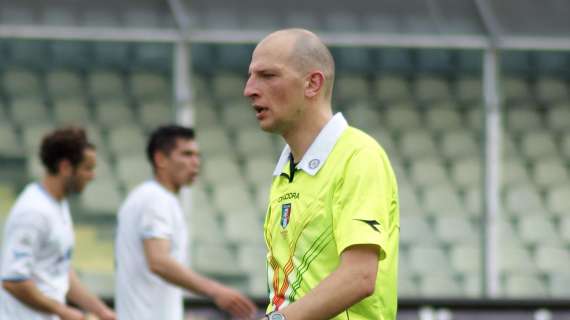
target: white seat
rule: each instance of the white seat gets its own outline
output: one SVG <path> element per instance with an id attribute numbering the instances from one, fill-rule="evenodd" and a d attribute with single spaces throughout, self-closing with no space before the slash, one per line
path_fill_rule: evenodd
<path id="1" fill-rule="evenodd" d="M 119 74 L 115 72 L 101 70 L 97 70 L 87 75 L 87 82 L 89 91 L 91 95 L 97 98 L 107 98 L 121 96 L 125 95 L 126 91 L 125 89 L 123 80 Z"/>
<path id="2" fill-rule="evenodd" d="M 551 130 L 560 131 L 568 129 L 568 124 L 570 117 L 570 106 L 567 102 L 563 103 L 548 108 L 547 112 L 547 120 L 548 126 Z"/>
<path id="3" fill-rule="evenodd" d="M 464 196 L 465 207 L 469 214 L 476 216 L 483 216 L 483 206 L 482 202 L 483 200 L 481 194 L 481 188 L 480 184 L 475 186 L 469 187 L 464 190 L 465 193 Z"/>
<path id="4" fill-rule="evenodd" d="M 529 252 L 523 247 L 519 245 L 502 245 L 499 250 L 498 266 L 500 271 L 503 275 L 515 274 L 528 273 L 536 272 L 537 268 L 534 260 L 531 256 Z"/>
<path id="5" fill-rule="evenodd" d="M 442 163 L 438 160 L 434 159 L 422 159 L 422 160 L 413 162 L 411 165 L 411 169 L 410 171 L 412 180 L 417 186 L 422 188 L 427 187 L 432 187 L 438 184 L 448 183 L 447 174 L 445 168 Z"/>
<path id="6" fill-rule="evenodd" d="M 222 215 L 233 215 L 244 210 L 248 211 L 254 212 L 251 207 L 252 201 L 251 197 L 246 185 L 234 181 L 227 184 L 217 185 L 213 191 L 213 201 L 216 207 Z"/>
<path id="7" fill-rule="evenodd" d="M 202 129 L 197 135 L 197 139 L 200 145 L 201 151 L 206 158 L 212 157 L 226 153 L 232 149 L 230 142 L 225 130 L 220 126 L 216 126 Z"/>
<path id="8" fill-rule="evenodd" d="M 415 83 L 415 89 L 416 95 L 419 100 L 424 103 L 432 103 L 440 101 L 448 101 L 450 98 L 450 93 L 449 86 L 446 80 L 442 77 L 427 75 L 419 75 Z"/>
<path id="9" fill-rule="evenodd" d="M 570 296 L 570 286 L 567 285 L 570 283 L 570 274 L 559 274 L 549 274 L 549 292 L 552 297 L 557 298 L 568 299 Z"/>
<path id="10" fill-rule="evenodd" d="M 147 102 L 143 101 L 139 108 L 139 113 L 142 125 L 148 129 L 154 129 L 161 125 L 163 125 L 174 122 L 175 117 L 174 114 L 174 110 L 171 106 L 170 102 L 163 100 L 159 99 L 154 101 Z"/>
<path id="11" fill-rule="evenodd" d="M 530 99 L 530 92 L 531 92 L 529 84 L 524 80 L 519 78 L 513 77 L 505 77 L 502 82 L 502 89 L 504 98 L 508 101 L 526 101 Z"/>
<path id="12" fill-rule="evenodd" d="M 521 149 L 524 156 L 531 160 L 538 160 L 541 158 L 546 158 L 553 157 L 557 156 L 557 147 L 555 144 L 554 138 L 549 131 L 540 130 L 542 131 L 533 131 L 529 132 L 522 137 L 521 145 Z"/>
<path id="13" fill-rule="evenodd" d="M 273 154 L 273 143 L 270 135 L 257 128 L 245 128 L 241 130 L 236 132 L 236 148 L 238 152 L 244 156 L 244 158 L 257 155 L 268 154 Z"/>
<path id="14" fill-rule="evenodd" d="M 477 158 L 465 158 L 453 162 L 451 168 L 451 176 L 454 183 L 461 188 L 480 187 L 482 181 L 481 177 L 482 173 L 482 168 L 481 161 Z"/>
<path id="15" fill-rule="evenodd" d="M 477 245 L 479 237 L 480 231 L 474 227 L 467 216 L 437 216 L 435 222 L 435 230 L 438 237 L 443 243 L 452 244 L 459 244 L 463 243 Z"/>
<path id="16" fill-rule="evenodd" d="M 420 283 L 419 290 L 422 297 L 455 297 L 463 295 L 463 290 L 459 284 L 458 281 L 453 278 L 452 274 L 437 274 L 435 275 L 427 274 L 423 276 L 422 275 Z"/>
<path id="17" fill-rule="evenodd" d="M 150 164 L 148 163 L 142 149 L 139 154 L 135 153 L 123 155 L 118 155 L 120 156 L 117 160 L 116 165 L 118 177 L 121 182 L 130 190 L 139 184 L 151 178 L 152 176 L 152 172 Z"/>
<path id="18" fill-rule="evenodd" d="M 485 121 L 484 118 L 484 111 L 482 106 L 478 104 L 467 109 L 466 114 L 466 119 L 469 127 L 472 131 L 477 132 L 481 132 L 482 129 L 483 131 Z"/>
<path id="19" fill-rule="evenodd" d="M 551 77 L 547 77 L 543 76 L 538 78 L 536 84 L 536 90 L 537 96 L 539 100 L 545 103 L 550 103 L 558 101 L 568 101 L 568 91 L 567 86 L 564 80 L 559 78 Z"/>
<path id="20" fill-rule="evenodd" d="M 195 126 L 200 129 L 200 133 L 204 129 L 209 128 L 216 127 L 220 125 L 220 116 L 218 116 L 217 112 L 213 104 L 209 99 L 201 98 L 202 99 L 197 99 L 194 103 L 195 110 L 194 117 Z"/>
<path id="21" fill-rule="evenodd" d="M 426 111 L 426 118 L 427 126 L 431 129 L 437 131 L 459 130 L 459 129 L 463 130 L 463 125 L 460 113 L 459 112 L 454 105 L 447 105 L 443 106 L 430 108 Z"/>
<path id="22" fill-rule="evenodd" d="M 409 215 L 420 215 L 424 213 L 424 208 L 420 204 L 417 196 L 414 190 L 410 187 L 405 187 L 399 183 L 399 194 L 400 212 L 402 216 Z M 402 176 L 398 176 L 399 181 Z"/>
<path id="23" fill-rule="evenodd" d="M 241 74 L 223 72 L 215 75 L 212 80 L 214 95 L 223 101 L 226 101 L 234 99 L 241 100 L 246 100 L 243 96 L 243 92 L 246 80 Z"/>
<path id="24" fill-rule="evenodd" d="M 0 155 L 7 156 L 23 156 L 23 149 L 21 144 L 19 141 L 18 137 L 14 128 L 10 123 L 4 123 L 0 122 Z"/>
<path id="25" fill-rule="evenodd" d="M 458 79 L 457 84 L 457 96 L 458 100 L 464 103 L 471 103 L 475 102 L 477 103 L 481 101 L 483 96 L 483 89 L 481 80 L 479 77 L 463 76 Z"/>
<path id="26" fill-rule="evenodd" d="M 536 249 L 535 259 L 538 267 L 540 271 L 547 273 L 566 273 L 570 274 L 569 265 L 570 267 L 570 251 L 559 243 L 558 244 L 548 245 L 538 245 Z"/>
<path id="27" fill-rule="evenodd" d="M 249 181 L 257 187 L 264 186 L 269 189 L 272 179 L 272 174 L 274 169 L 276 165 L 276 160 L 271 157 L 265 156 L 258 156 L 256 157 L 250 157 L 246 158 L 245 169 L 245 175 Z"/>
<path id="28" fill-rule="evenodd" d="M 242 244 L 238 246 L 237 253 L 237 259 L 239 267 L 243 270 L 252 275 L 261 275 L 266 281 L 265 277 L 266 271 L 267 250 L 264 244 Z"/>
<path id="29" fill-rule="evenodd" d="M 127 125 L 110 129 L 108 143 L 110 151 L 119 157 L 131 154 L 140 154 L 145 152 L 146 140 L 145 134 L 140 127 L 132 125 Z"/>
<path id="30" fill-rule="evenodd" d="M 560 226 L 560 233 L 561 237 L 564 241 L 566 244 L 570 244 L 570 217 L 566 216 L 562 216 L 564 217 L 561 217 Z"/>
<path id="31" fill-rule="evenodd" d="M 368 82 L 364 75 L 353 74 L 349 75 L 341 75 L 335 79 L 335 89 L 336 89 L 334 93 L 339 100 L 348 102 L 360 99 L 366 99 L 370 95 Z"/>
<path id="32" fill-rule="evenodd" d="M 407 80 L 403 76 L 397 75 L 383 75 L 376 79 L 374 83 L 374 92 L 376 93 L 376 97 L 381 101 L 385 101 L 386 102 L 390 101 L 407 100 L 411 99 L 411 91 Z"/>
<path id="33" fill-rule="evenodd" d="M 224 230 L 227 239 L 235 243 L 256 243 L 261 245 L 264 243 L 263 236 L 263 227 L 258 214 L 252 206 L 248 206 L 247 208 L 241 208 L 237 211 L 235 207 L 232 213 L 224 215 Z"/>
<path id="34" fill-rule="evenodd" d="M 450 256 L 451 264 L 454 270 L 455 271 L 466 274 L 475 274 L 480 273 L 481 267 L 481 252 L 480 247 L 476 244 L 454 244 L 451 248 L 450 252 Z"/>
<path id="35" fill-rule="evenodd" d="M 385 112 L 385 116 L 386 118 L 384 122 L 390 129 L 392 131 L 403 132 L 408 129 L 415 129 L 421 126 L 421 121 L 419 112 L 411 106 L 406 104 L 400 105 L 394 105 L 389 107 Z"/>
<path id="36" fill-rule="evenodd" d="M 445 158 L 449 159 L 454 160 L 461 158 L 478 158 L 480 154 L 481 149 L 474 137 L 470 133 L 463 130 L 458 130 L 452 131 L 445 132 L 442 136 L 441 146 L 442 152 Z"/>
<path id="37" fill-rule="evenodd" d="M 502 170 L 501 182 L 504 187 L 514 187 L 523 185 L 528 185 L 530 181 L 528 171 L 523 163 L 520 158 L 510 158 L 503 161 Z"/>
<path id="38" fill-rule="evenodd" d="M 504 190 L 506 194 L 505 199 L 505 207 L 509 213 L 515 215 L 538 214 L 547 213 L 541 199 L 539 192 L 530 185 L 523 185 Z"/>
<path id="39" fill-rule="evenodd" d="M 556 158 L 545 159 L 535 162 L 533 172 L 534 181 L 539 187 L 544 188 L 550 188 L 554 186 L 566 184 L 569 180 L 568 171 L 566 167 L 562 162 L 560 158 L 556 157 Z"/>
<path id="40" fill-rule="evenodd" d="M 570 186 L 566 185 L 559 185 L 548 189 L 546 196 L 546 203 L 549 210 L 550 211 L 561 216 L 567 215 L 570 211 Z"/>
<path id="41" fill-rule="evenodd" d="M 566 133 L 566 134 L 562 136 L 561 143 L 561 153 L 565 156 L 566 160 L 570 160 L 570 133 Z"/>
<path id="42" fill-rule="evenodd" d="M 105 179 L 101 178 L 95 180 L 87 186 L 86 190 L 81 195 L 81 200 L 82 204 L 86 209 L 101 213 L 112 215 L 115 215 L 122 200 L 116 182 L 112 179 Z"/>
<path id="43" fill-rule="evenodd" d="M 66 70 L 55 70 L 50 72 L 46 76 L 46 83 L 49 95 L 53 98 L 68 97 L 78 97 L 82 96 L 84 92 L 82 86 L 82 81 L 78 73 Z"/>
<path id="44" fill-rule="evenodd" d="M 145 72 L 137 72 L 132 74 L 130 79 L 131 91 L 133 95 L 137 98 L 137 100 L 142 102 L 146 99 L 169 97 L 171 96 L 171 90 L 169 86 L 168 81 L 165 77 L 157 73 Z"/>
<path id="45" fill-rule="evenodd" d="M 433 229 L 430 225 L 427 217 L 420 215 L 412 216 L 406 215 L 401 217 L 401 223 L 400 240 L 402 244 L 406 245 L 410 245 L 412 247 L 419 244 L 423 244 L 430 243 L 432 244 L 436 242 L 435 234 Z"/>
<path id="46" fill-rule="evenodd" d="M 443 249 L 439 246 L 419 244 L 419 245 L 411 247 L 409 250 L 410 265 L 410 269 L 414 272 L 421 275 L 451 274 L 451 270 L 449 260 Z"/>
<path id="47" fill-rule="evenodd" d="M 541 122 L 540 115 L 537 108 L 534 106 L 524 105 L 513 107 L 507 110 L 506 119 L 507 127 L 510 132 L 517 133 L 528 131 L 538 130 L 543 127 Z"/>
<path id="48" fill-rule="evenodd" d="M 402 134 L 399 145 L 400 145 L 400 153 L 404 158 L 416 160 L 420 158 L 433 158 L 437 157 L 439 153 L 436 147 L 435 143 L 428 130 L 417 129 L 412 131 L 404 131 Z"/>
<path id="49" fill-rule="evenodd" d="M 90 122 L 90 115 L 88 107 L 86 102 L 84 99 L 76 97 L 70 97 L 68 98 L 64 98 L 54 101 L 54 116 L 57 123 L 62 124 L 86 124 Z"/>
<path id="50" fill-rule="evenodd" d="M 235 252 L 230 249 L 227 245 L 215 243 L 197 243 L 193 252 L 193 259 L 191 259 L 192 265 L 198 272 L 210 275 L 235 276 L 241 274 L 242 270 L 236 265 L 236 261 Z"/>
<path id="51" fill-rule="evenodd" d="M 532 215 L 519 217 L 519 233 L 522 241 L 528 244 L 558 244 L 562 242 L 559 234 L 549 216 L 545 214 L 536 214 Z"/>
<path id="52" fill-rule="evenodd" d="M 242 101 L 229 100 L 224 102 L 223 102 L 220 110 L 221 112 L 222 118 L 226 127 L 237 131 L 245 129 L 256 129 L 260 131 L 258 123 L 255 114 L 255 112 L 249 103 Z"/>
<path id="53" fill-rule="evenodd" d="M 242 181 L 243 179 L 238 166 L 235 160 L 221 156 L 217 157 L 209 158 L 202 162 L 203 166 L 202 175 L 206 181 L 216 186 L 225 184 L 229 181 Z"/>
<path id="54" fill-rule="evenodd" d="M 457 193 L 457 191 L 447 184 L 439 184 L 426 188 L 424 191 L 424 205 L 425 209 L 429 214 L 438 215 L 467 215 L 467 212 Z"/>
<path id="55" fill-rule="evenodd" d="M 96 108 L 96 112 L 98 123 L 102 126 L 107 128 L 111 128 L 121 126 L 127 123 L 132 123 L 134 116 L 132 111 L 125 99 L 117 98 L 107 99 L 98 101 Z"/>
<path id="56" fill-rule="evenodd" d="M 23 69 L 14 68 L 10 68 L 4 72 L 3 81 L 3 87 L 6 94 L 12 97 L 38 97 L 42 94 L 40 88 L 41 88 L 39 76 L 35 73 L 29 70 Z"/>
<path id="57" fill-rule="evenodd" d="M 11 106 L 11 110 L 12 118 L 15 122 L 21 125 L 39 124 L 42 123 L 50 122 L 47 106 L 46 106 L 41 99 L 32 97 L 23 97 L 16 99 L 12 100 Z"/>
<path id="58" fill-rule="evenodd" d="M 367 103 L 361 101 L 361 102 L 352 103 L 346 110 L 345 113 L 347 120 L 350 125 L 368 131 L 380 127 L 381 122 L 380 121 L 381 118 L 377 109 Z"/>
<path id="59" fill-rule="evenodd" d="M 23 127 L 23 141 L 24 147 L 27 153 L 36 155 L 39 150 L 40 145 L 44 135 L 53 130 L 53 125 L 49 124 L 38 124 L 34 125 Z"/>
<path id="60" fill-rule="evenodd" d="M 512 298 L 542 298 L 547 296 L 547 292 L 546 287 L 544 282 L 540 280 L 539 276 L 535 275 L 526 275 L 510 274 L 506 275 L 505 284 L 505 291 L 504 289 L 505 296 Z"/>

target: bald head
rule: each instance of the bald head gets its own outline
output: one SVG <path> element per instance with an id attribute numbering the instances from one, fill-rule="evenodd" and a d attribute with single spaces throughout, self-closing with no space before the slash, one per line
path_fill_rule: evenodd
<path id="1" fill-rule="evenodd" d="M 330 101 L 334 80 L 335 67 L 333 58 L 329 50 L 319 38 L 313 33 L 304 29 L 283 29 L 270 34 L 259 43 L 258 47 L 265 45 L 274 45 L 287 54 L 287 61 L 299 72 L 305 74 L 312 71 L 319 70 L 325 75 L 324 90 L 324 94 Z"/>

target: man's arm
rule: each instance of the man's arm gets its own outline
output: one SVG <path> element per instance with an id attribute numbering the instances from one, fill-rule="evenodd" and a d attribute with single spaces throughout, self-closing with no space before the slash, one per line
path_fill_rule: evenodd
<path id="1" fill-rule="evenodd" d="M 31 308 L 40 312 L 58 315 L 63 320 L 80 320 L 84 319 L 83 314 L 78 310 L 60 303 L 59 302 L 48 297 L 40 291 L 32 280 L 12 281 L 4 280 L 2 284 L 4 289 L 10 294 L 18 300 Z"/>
<path id="2" fill-rule="evenodd" d="M 102 320 L 115 320 L 116 316 L 113 311 L 106 306 L 100 299 L 91 293 L 89 291 L 80 281 L 75 271 L 72 269 L 69 273 L 69 278 L 70 288 L 67 294 L 67 299 L 83 309 L 94 314 Z"/>
<path id="3" fill-rule="evenodd" d="M 181 264 L 174 259 L 169 255 L 170 249 L 170 240 L 153 238 L 144 240 L 144 251 L 149 270 L 171 284 L 181 287 L 193 292 L 212 298 L 219 307 L 235 316 L 242 318 L 250 318 L 256 310 L 255 304 L 250 300 L 231 288 L 226 287 L 217 282 L 202 276 Z"/>
<path id="4" fill-rule="evenodd" d="M 374 245 L 356 245 L 347 248 L 341 255 L 341 261 L 339 267 L 311 291 L 302 298 L 285 308 L 281 311 L 288 320 L 318 320 L 329 319 L 335 316 L 367 297 L 374 293 L 378 266 L 378 246 Z"/>

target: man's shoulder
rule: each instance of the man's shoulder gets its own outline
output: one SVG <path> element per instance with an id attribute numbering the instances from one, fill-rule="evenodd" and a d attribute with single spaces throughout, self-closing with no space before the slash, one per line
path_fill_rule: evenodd
<path id="1" fill-rule="evenodd" d="M 372 151 L 377 151 L 383 154 L 383 149 L 379 144 L 373 137 L 361 130 L 353 127 L 348 127 L 342 135 L 339 141 L 338 146 L 340 150 L 341 148 L 343 153 L 350 153 L 348 154 L 356 153 L 364 149 Z"/>

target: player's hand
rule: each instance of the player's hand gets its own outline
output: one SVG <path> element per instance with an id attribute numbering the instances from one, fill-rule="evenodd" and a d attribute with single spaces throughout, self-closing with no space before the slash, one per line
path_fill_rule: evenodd
<path id="1" fill-rule="evenodd" d="M 221 286 L 217 293 L 213 298 L 216 305 L 233 316 L 242 319 L 252 319 L 256 311 L 256 307 L 254 303 L 248 298 L 243 295 L 237 291 L 233 289 Z"/>
<path id="2" fill-rule="evenodd" d="M 84 315 L 80 310 L 70 307 L 62 305 L 60 309 L 58 311 L 57 309 L 57 314 L 60 318 L 62 320 L 85 320 Z"/>

